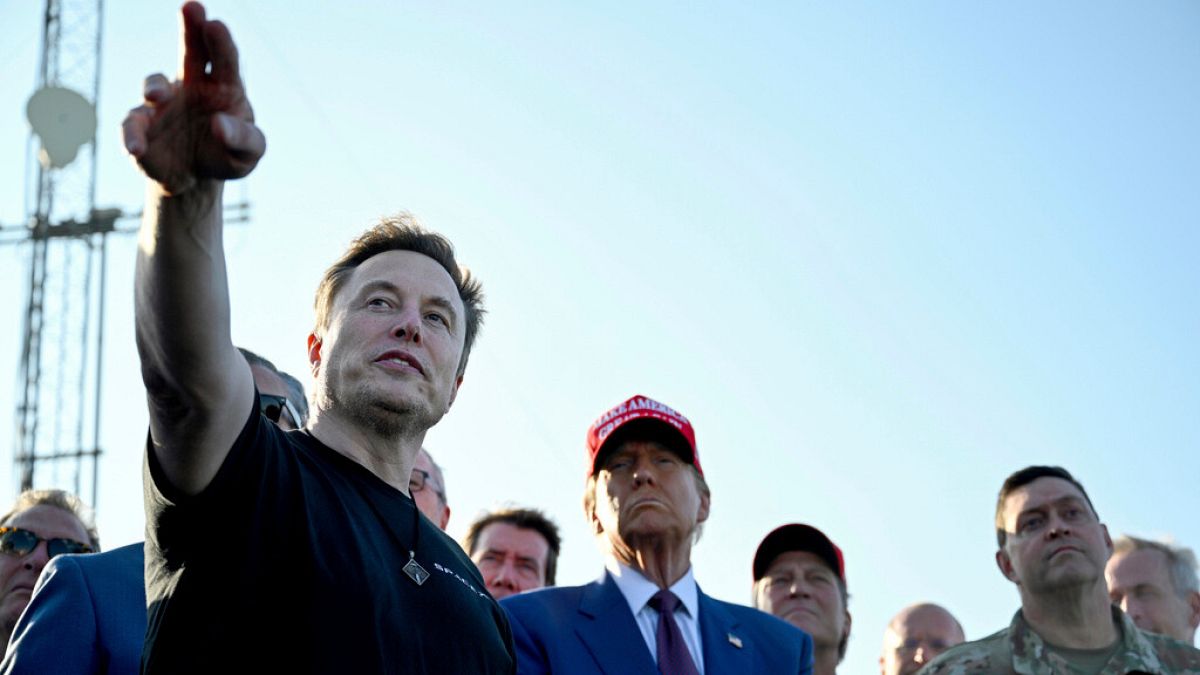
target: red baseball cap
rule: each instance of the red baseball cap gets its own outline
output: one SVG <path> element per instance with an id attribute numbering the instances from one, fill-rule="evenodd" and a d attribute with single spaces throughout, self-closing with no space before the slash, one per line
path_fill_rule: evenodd
<path id="1" fill-rule="evenodd" d="M 676 410 L 645 396 L 635 395 L 602 415 L 592 424 L 587 433 L 588 476 L 595 475 L 604 450 L 616 447 L 616 442 L 633 439 L 660 442 L 675 451 L 687 462 L 691 464 L 703 475 L 697 451 L 694 430 L 689 420 Z"/>
<path id="2" fill-rule="evenodd" d="M 794 523 L 779 527 L 768 534 L 759 545 L 753 560 L 753 578 L 756 582 L 763 577 L 776 557 L 783 553 L 791 551 L 805 551 L 817 555 L 835 572 L 841 581 L 845 583 L 845 569 L 843 553 L 825 534 L 816 528 L 805 524 Z"/>

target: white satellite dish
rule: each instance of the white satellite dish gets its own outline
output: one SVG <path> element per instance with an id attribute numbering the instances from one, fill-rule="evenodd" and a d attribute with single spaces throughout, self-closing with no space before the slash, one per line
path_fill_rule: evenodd
<path id="1" fill-rule="evenodd" d="M 45 87 L 34 93 L 27 103 L 27 118 L 42 144 L 39 159 L 44 168 L 62 168 L 74 161 L 81 147 L 94 139 L 97 123 L 95 108 L 84 96 L 72 90 L 60 87 Z"/>

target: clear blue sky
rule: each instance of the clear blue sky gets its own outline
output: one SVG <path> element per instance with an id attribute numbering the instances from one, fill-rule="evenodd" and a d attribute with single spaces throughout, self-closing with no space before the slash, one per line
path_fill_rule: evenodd
<path id="1" fill-rule="evenodd" d="M 597 576 L 602 565 L 581 513 L 584 431 L 595 415 L 636 392 L 658 398 L 691 417 L 714 495 L 712 517 L 694 555 L 697 578 L 710 595 L 746 603 L 753 550 L 765 532 L 789 520 L 815 523 L 845 549 L 854 625 L 846 672 L 872 672 L 886 620 L 904 604 L 927 599 L 948 605 L 974 639 L 1005 625 L 1019 600 L 993 563 L 993 497 L 1006 474 L 1030 463 L 1060 463 L 1081 477 L 1113 533 L 1168 534 L 1200 546 L 1195 480 L 1200 473 L 1200 124 L 1200 7 L 1195 3 L 758 3 L 301 3 L 209 2 L 210 13 L 227 21 L 241 47 L 245 79 L 270 149 L 254 175 L 229 193 L 253 201 L 253 221 L 227 233 L 235 340 L 302 376 L 313 289 L 321 272 L 348 240 L 378 215 L 406 208 L 449 236 L 485 285 L 490 311 L 458 401 L 426 443 L 446 471 L 456 537 L 479 510 L 504 501 L 546 508 L 566 534 L 559 581 L 578 584 Z M 132 336 L 132 237 L 112 239 L 99 525 L 110 547 L 141 537 L 140 462 L 146 419 Z M 139 208 L 143 183 L 119 149 L 117 127 L 148 73 L 176 66 L 176 7 L 172 2 L 107 2 L 100 116 L 98 204 Z M 33 89 L 40 36 L 40 2 L 0 6 L 0 223 L 24 220 L 25 101 Z M 1 334 L 0 437 L 11 438 L 27 250 L 0 247 Z M 10 445 L 0 459 L 0 503 L 15 493 Z"/>

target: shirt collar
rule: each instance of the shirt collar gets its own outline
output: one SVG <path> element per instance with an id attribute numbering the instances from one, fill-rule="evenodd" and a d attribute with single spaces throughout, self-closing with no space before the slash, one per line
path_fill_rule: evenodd
<path id="1" fill-rule="evenodd" d="M 1122 672 L 1164 673 L 1163 669 L 1155 649 L 1145 635 L 1121 609 L 1113 605 L 1111 609 L 1114 623 L 1121 632 L 1119 649 L 1109 662 L 1109 667 L 1119 663 Z M 1047 662 L 1047 648 L 1043 639 L 1024 620 L 1022 610 L 1017 610 L 1008 630 L 1014 671 L 1022 675 L 1038 675 L 1055 672 Z M 1110 672 L 1106 667 L 1105 673 Z"/>
<path id="2" fill-rule="evenodd" d="M 606 561 L 606 568 L 629 605 L 632 613 L 636 615 L 644 608 L 653 595 L 660 590 L 658 586 L 634 568 L 619 562 L 610 556 Z M 694 619 L 698 616 L 698 587 L 694 580 L 692 568 L 690 564 L 685 574 L 669 588 L 679 599 L 690 617 Z"/>

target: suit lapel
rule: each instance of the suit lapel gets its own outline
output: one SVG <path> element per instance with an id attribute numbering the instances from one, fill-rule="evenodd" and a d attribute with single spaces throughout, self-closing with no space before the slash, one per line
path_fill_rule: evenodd
<path id="1" fill-rule="evenodd" d="M 752 656 L 754 647 L 749 638 L 749 634 L 740 630 L 740 624 L 721 604 L 699 591 L 698 597 L 700 630 L 706 673 L 739 673 L 750 672 L 753 664 Z"/>
<path id="2" fill-rule="evenodd" d="M 589 651 L 601 672 L 611 675 L 657 675 L 657 666 L 653 661 L 627 602 L 614 582 L 606 572 L 603 578 L 586 586 L 581 597 L 579 608 L 574 624 L 574 630 Z"/>

